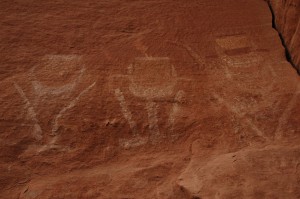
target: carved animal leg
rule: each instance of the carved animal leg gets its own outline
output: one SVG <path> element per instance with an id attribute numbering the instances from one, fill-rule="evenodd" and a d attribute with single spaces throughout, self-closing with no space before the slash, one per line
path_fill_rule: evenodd
<path id="1" fill-rule="evenodd" d="M 133 120 L 132 114 L 128 107 L 127 102 L 126 104 L 125 98 L 121 90 L 119 89 L 115 89 L 115 95 L 120 104 L 122 112 L 122 113 L 124 117 L 127 121 L 132 131 L 134 136 L 136 136 L 138 134 L 136 122 L 134 121 Z"/>
<path id="2" fill-rule="evenodd" d="M 33 107 L 28 99 L 25 94 L 21 87 L 16 83 L 14 81 L 14 86 L 24 101 L 25 103 L 25 108 L 27 111 L 28 116 L 32 121 L 34 123 L 33 130 L 32 134 L 35 139 L 37 140 L 41 140 L 42 138 L 42 130 L 39 124 L 39 119 L 38 121 L 36 113 Z"/>
<path id="3" fill-rule="evenodd" d="M 181 103 L 183 96 L 184 98 L 184 91 L 180 90 L 181 91 L 178 91 L 175 97 L 173 106 L 170 113 L 168 122 L 169 124 L 170 130 L 172 134 L 171 136 L 173 137 L 177 136 L 174 133 L 174 128 L 176 116 L 180 110 L 180 101 Z"/>
<path id="4" fill-rule="evenodd" d="M 149 101 L 148 101 L 146 105 L 146 108 L 148 115 L 149 129 L 151 133 L 151 141 L 154 143 L 158 142 L 158 139 L 160 135 L 158 123 L 157 112 L 157 104 L 155 102 Z"/>

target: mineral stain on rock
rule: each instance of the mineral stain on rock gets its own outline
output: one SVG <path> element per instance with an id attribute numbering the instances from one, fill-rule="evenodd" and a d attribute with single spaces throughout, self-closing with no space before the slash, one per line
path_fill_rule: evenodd
<path id="1" fill-rule="evenodd" d="M 65 1 L 53 1 L 21 0 L 13 2 L 4 0 L 0 2 L 0 140 L 0 186 L 1 198 L 150 198 L 168 199 L 199 198 L 203 199 L 262 198 L 300 198 L 300 145 L 300 78 L 292 66 L 299 70 L 299 1 L 230 0 L 214 1 L 204 0 L 176 1 L 172 0 L 108 1 L 83 0 Z M 285 52 L 291 57 L 288 61 Z"/>

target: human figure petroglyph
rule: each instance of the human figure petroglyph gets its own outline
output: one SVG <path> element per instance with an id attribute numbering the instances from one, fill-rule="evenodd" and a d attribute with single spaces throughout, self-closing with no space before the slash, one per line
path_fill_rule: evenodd
<path id="1" fill-rule="evenodd" d="M 175 87 L 177 83 L 181 78 L 178 78 L 174 67 L 171 63 L 169 58 L 165 57 L 139 57 L 134 60 L 134 63 L 129 66 L 127 75 L 114 75 L 116 76 L 125 78 L 129 81 L 128 89 L 133 96 L 145 101 L 144 107 L 147 113 L 148 121 L 148 127 L 150 134 L 149 138 L 152 143 L 158 143 L 163 136 L 159 125 L 159 121 L 158 116 L 160 109 L 159 105 L 156 101 L 172 97 L 175 91 Z M 134 137 L 132 141 L 128 141 L 122 140 L 122 144 L 127 146 L 131 144 L 132 146 L 146 144 L 143 138 L 136 140 L 139 135 L 137 128 L 137 123 L 133 120 L 133 116 L 128 106 L 122 91 L 120 87 L 113 90 L 116 97 L 120 104 L 121 110 L 124 117 L 127 121 L 133 133 Z M 186 94 L 180 89 L 175 96 L 173 107 L 169 114 L 168 123 L 170 127 L 170 131 L 173 131 L 176 118 L 176 116 L 180 110 L 178 101 Z"/>
<path id="2" fill-rule="evenodd" d="M 52 137 L 48 143 L 44 146 L 42 150 L 53 147 L 57 139 L 57 132 L 59 128 L 59 120 L 64 116 L 65 112 L 75 106 L 82 96 L 85 94 L 95 86 L 96 82 L 95 82 L 80 92 L 80 94 L 75 97 L 71 97 L 80 81 L 85 71 L 85 67 L 81 63 L 81 57 L 76 55 L 46 55 L 42 61 L 43 65 L 40 67 L 35 66 L 31 70 L 29 76 L 33 89 L 34 98 L 30 100 L 26 97 L 24 90 L 16 82 L 13 84 L 25 103 L 25 108 L 27 111 L 30 118 L 34 122 L 33 135 L 37 141 L 44 138 L 43 131 L 46 129 L 41 128 L 40 122 L 38 116 L 40 113 L 38 106 L 44 102 L 55 99 L 61 99 L 69 101 L 58 113 L 54 115 L 51 125 L 51 132 L 50 134 Z"/>

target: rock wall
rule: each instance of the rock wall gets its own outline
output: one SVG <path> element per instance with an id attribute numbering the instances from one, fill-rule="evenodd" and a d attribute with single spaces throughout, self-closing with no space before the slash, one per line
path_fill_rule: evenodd
<path id="1" fill-rule="evenodd" d="M 272 28 L 272 17 L 267 2 L 259 0 L 81 0 L 0 0 L 0 198 L 9 199 L 97 198 L 102 199 L 238 199 L 243 198 L 300 199 L 300 124 L 300 78 L 287 60 L 277 31 Z"/>
<path id="2" fill-rule="evenodd" d="M 273 12 L 275 19 L 275 24 L 276 28 L 282 36 L 286 46 L 289 54 L 288 57 L 295 66 L 299 73 L 300 71 L 300 0 L 269 0 L 269 3 L 273 11 Z"/>

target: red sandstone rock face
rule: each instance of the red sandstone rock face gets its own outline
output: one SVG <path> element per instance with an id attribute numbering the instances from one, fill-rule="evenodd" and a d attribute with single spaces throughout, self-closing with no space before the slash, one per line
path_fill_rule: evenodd
<path id="1" fill-rule="evenodd" d="M 159 1 L 96 1 L 92 0 L 50 1 L 22 0 L 23 1 L 0 1 L 1 29 L 0 108 L 0 188 L 2 198 L 160 198 L 164 199 L 201 198 L 231 199 L 236 198 L 300 198 L 300 180 L 299 152 L 300 134 L 300 82 L 299 77 L 285 58 L 284 50 L 277 33 L 272 27 L 272 17 L 267 4 L 263 1 L 225 0 L 220 1 L 200 0 L 180 1 L 167 0 Z"/>
<path id="2" fill-rule="evenodd" d="M 276 27 L 278 30 L 282 35 L 286 44 L 291 55 L 291 58 L 293 62 L 296 66 L 299 72 L 300 70 L 300 0 L 283 0 L 285 1 L 270 0 L 271 5 L 274 12 L 275 18 Z"/>

